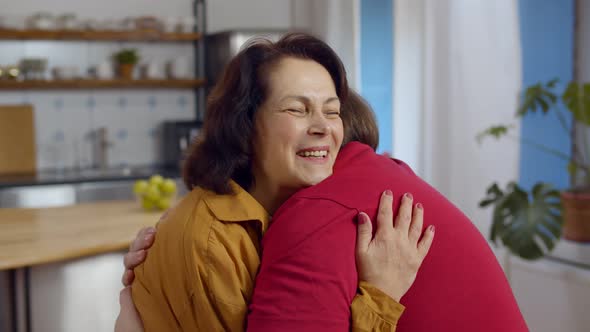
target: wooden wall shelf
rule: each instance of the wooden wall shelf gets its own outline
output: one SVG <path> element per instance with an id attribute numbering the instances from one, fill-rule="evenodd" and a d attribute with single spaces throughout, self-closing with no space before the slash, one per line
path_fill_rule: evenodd
<path id="1" fill-rule="evenodd" d="M 45 40 L 78 41 L 84 40 L 89 41 L 150 41 L 173 42 L 177 42 L 196 41 L 202 38 L 202 33 L 164 33 L 154 30 L 113 31 L 70 30 L 9 30 L 0 28 L 0 40 Z"/>
<path id="2" fill-rule="evenodd" d="M 16 81 L 0 80 L 0 90 L 45 90 L 68 89 L 117 89 L 121 88 L 134 89 L 152 88 L 157 89 L 191 89 L 204 86 L 206 80 L 202 79 L 181 79 L 167 80 L 169 79 L 127 80 L 118 79 L 108 80 L 79 79 L 77 80 L 38 80 Z"/>

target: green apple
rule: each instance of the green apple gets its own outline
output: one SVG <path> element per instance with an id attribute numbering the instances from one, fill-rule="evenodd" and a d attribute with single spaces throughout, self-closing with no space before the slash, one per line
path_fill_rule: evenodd
<path id="1" fill-rule="evenodd" d="M 162 197 L 156 201 L 156 205 L 158 209 L 163 210 L 165 210 L 169 208 L 171 203 L 171 200 L 168 198 Z"/>
<path id="2" fill-rule="evenodd" d="M 149 180 L 149 184 L 152 185 L 159 186 L 164 180 L 164 179 L 161 175 L 157 174 L 153 175 L 152 175 Z"/>
<path id="3" fill-rule="evenodd" d="M 140 180 L 136 181 L 133 187 L 133 192 L 137 195 L 141 195 L 145 193 L 148 187 L 148 182 L 145 180 Z"/>
<path id="4" fill-rule="evenodd" d="M 174 180 L 170 179 L 165 179 L 160 186 L 160 190 L 163 194 L 168 196 L 173 195 L 176 191 L 176 184 Z"/>
<path id="5" fill-rule="evenodd" d="M 144 197 L 150 200 L 155 202 L 157 200 L 161 197 L 161 195 L 160 191 L 156 185 L 149 185 L 144 194 Z"/>
<path id="6" fill-rule="evenodd" d="M 144 197 L 142 200 L 141 205 L 142 203 L 142 208 L 147 211 L 148 211 L 152 210 L 155 206 L 155 201 Z"/>

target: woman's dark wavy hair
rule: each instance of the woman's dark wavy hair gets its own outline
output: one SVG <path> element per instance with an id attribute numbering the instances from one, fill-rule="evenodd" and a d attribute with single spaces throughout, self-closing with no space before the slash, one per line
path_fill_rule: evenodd
<path id="1" fill-rule="evenodd" d="M 283 58 L 288 57 L 313 60 L 323 66 L 329 73 L 334 83 L 337 95 L 341 101 L 341 105 L 346 103 L 349 91 L 345 69 L 339 57 L 326 43 L 310 35 L 299 33 L 292 33 L 286 35 L 276 42 L 261 38 L 252 39 L 243 48 L 228 64 L 221 78 L 214 87 L 209 95 L 203 128 L 200 135 L 190 148 L 183 165 L 183 178 L 188 190 L 198 186 L 222 194 L 232 193 L 229 181 L 231 178 L 248 191 L 254 181 L 251 168 L 253 155 L 252 142 L 254 131 L 254 114 L 267 96 L 268 90 L 266 75 L 268 68 Z M 341 106 L 341 116 L 352 121 L 352 114 L 346 114 L 351 110 Z M 345 122 L 345 137 L 347 127 Z"/>

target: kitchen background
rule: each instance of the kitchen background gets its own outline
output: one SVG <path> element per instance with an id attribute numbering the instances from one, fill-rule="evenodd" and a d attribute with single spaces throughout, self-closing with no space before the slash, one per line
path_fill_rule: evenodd
<path id="1" fill-rule="evenodd" d="M 107 128 L 109 143 L 109 166 L 144 165 L 154 165 L 161 161 L 162 121 L 196 120 L 195 93 L 189 89 L 127 89 L 123 91 L 105 90 L 89 90 L 19 91 L 2 91 L 0 96 L 2 104 L 30 104 L 34 105 L 37 155 L 37 170 L 93 167 L 94 134 L 98 128 Z M 47 58 L 46 78 L 50 77 L 50 70 L 56 67 L 77 68 L 80 74 L 86 74 L 87 69 L 109 62 L 111 55 L 121 49 L 136 48 L 140 56 L 140 65 L 153 64 L 159 73 L 163 73 L 166 62 L 173 60 L 183 63 L 185 71 L 194 74 L 195 58 L 195 46 L 190 42 L 119 42 L 18 40 L 14 41 L 0 41 L 0 65 L 14 65 L 24 58 Z M 176 0 L 164 2 L 124 1 L 95 3 L 88 1 L 73 1 L 61 0 L 48 3 L 37 1 L 23 1 L 11 4 L 2 14 L 6 25 L 24 23 L 25 18 L 40 13 L 48 13 L 57 17 L 64 14 L 73 14 L 80 21 L 90 24 L 99 24 L 105 21 L 121 21 L 129 17 L 151 16 L 155 13 L 165 22 L 175 21 L 187 24 L 193 19 L 193 2 L 186 0 Z M 255 28 L 264 30 L 297 28 L 309 30 L 308 18 L 300 25 L 294 23 L 298 20 L 295 13 L 304 12 L 306 16 L 311 7 L 320 7 L 310 1 L 258 1 L 251 3 L 224 0 L 207 2 L 207 33 L 213 33 L 234 28 Z M 344 10 L 341 5 L 333 2 L 327 10 L 336 18 L 339 11 Z M 342 52 L 344 60 L 351 57 L 349 52 Z M 139 77 L 139 68 L 135 68 L 135 77 Z"/>
<path id="2" fill-rule="evenodd" d="M 525 187 L 542 178 L 562 189 L 568 186 L 568 178 L 563 161 L 539 153 L 524 144 L 507 140 L 478 145 L 474 137 L 492 124 L 513 122 L 518 94 L 524 86 L 558 77 L 565 83 L 574 76 L 590 82 L 590 1 L 586 0 L 314 0 L 211 0 L 205 2 L 205 32 L 210 35 L 229 30 L 252 31 L 271 31 L 304 30 L 316 34 L 333 46 L 345 63 L 351 84 L 371 103 L 377 115 L 381 137 L 380 152 L 389 152 L 410 164 L 414 170 L 462 209 L 487 238 L 491 222 L 491 211 L 479 208 L 478 203 L 490 183 L 496 181 L 503 185 L 516 178 Z M 98 129 L 106 128 L 108 168 L 149 167 L 151 172 L 163 164 L 164 121 L 195 121 L 200 114 L 198 88 L 151 88 L 105 89 L 0 90 L 0 105 L 33 104 L 37 171 L 41 174 L 60 174 L 72 169 L 89 169 L 98 167 L 96 150 Z M 118 310 L 117 295 L 120 288 L 121 252 L 62 262 L 39 265 L 30 269 L 31 331 L 110 330 Z M 563 240 L 551 257 L 531 263 L 516 258 L 499 247 L 494 250 L 510 281 L 531 331 L 587 331 L 590 321 L 586 308 L 590 303 L 590 250 L 587 245 Z M 16 64 L 23 58 L 43 57 L 48 59 L 47 78 L 52 67 L 78 67 L 81 74 L 90 67 L 103 64 L 115 52 L 125 48 L 138 49 L 141 64 L 151 64 L 164 76 L 166 62 L 174 61 L 196 80 L 199 64 L 206 68 L 217 60 L 197 55 L 199 42 L 153 42 L 0 40 L 0 66 Z M 17 2 L 0 0 L 3 24 L 13 24 L 23 18 L 43 11 L 55 15 L 73 13 L 77 18 L 96 22 L 154 15 L 164 21 L 191 24 L 193 0 L 152 1 L 22 0 Z M 552 117 L 529 116 L 515 123 L 515 132 L 548 144 L 554 149 L 570 153 L 572 141 L 569 136 L 558 134 L 557 121 Z M 2 320 L 4 310 L 0 306 L 0 332 Z M 141 77 L 137 67 L 134 78 Z"/>
<path id="3" fill-rule="evenodd" d="M 109 149 L 109 166 L 158 164 L 162 132 L 161 123 L 166 120 L 195 120 L 195 93 L 189 89 L 164 90 L 160 89 L 118 90 L 63 90 L 50 91 L 1 91 L 0 98 L 2 104 L 32 104 L 34 108 L 37 152 L 37 168 L 41 170 L 47 169 L 86 168 L 93 166 L 93 132 L 100 128 L 106 128 L 111 145 Z M 165 62 L 183 57 L 188 65 L 187 72 L 194 73 L 194 46 L 190 43 L 133 42 L 33 41 L 0 41 L 0 65 L 18 64 L 21 58 L 46 58 L 48 70 L 45 76 L 49 78 L 50 69 L 57 67 L 77 67 L 80 74 L 85 74 L 88 68 L 108 62 L 112 54 L 124 48 L 134 48 L 138 50 L 142 63 L 155 63 L 163 74 Z M 123 19 L 158 13 L 164 18 L 192 18 L 191 1 L 178 1 L 165 2 L 118 1 L 111 4 L 107 2 L 93 3 L 89 1 L 55 1 L 49 2 L 25 1 L 10 4 L 10 13 L 2 13 L 6 21 L 15 21 L 42 11 L 56 15 L 71 13 L 83 20 Z M 135 77 L 139 75 L 137 67 Z"/>

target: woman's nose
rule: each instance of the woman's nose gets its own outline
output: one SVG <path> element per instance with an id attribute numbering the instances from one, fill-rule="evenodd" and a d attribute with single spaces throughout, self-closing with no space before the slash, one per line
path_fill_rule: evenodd
<path id="1" fill-rule="evenodd" d="M 310 125 L 309 123 L 308 133 L 311 135 L 326 135 L 330 133 L 331 127 L 329 122 L 321 111 L 313 112 L 313 113 L 310 119 Z"/>

